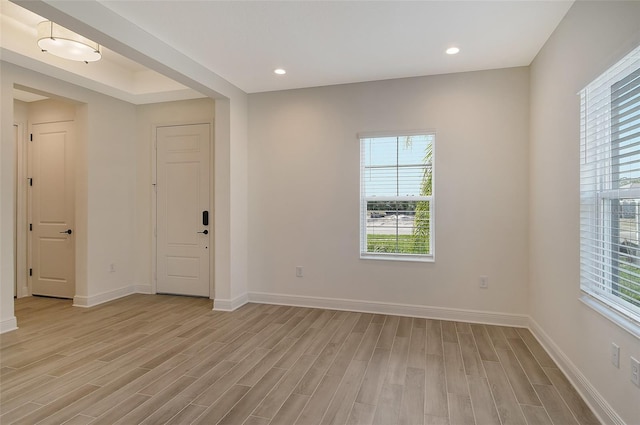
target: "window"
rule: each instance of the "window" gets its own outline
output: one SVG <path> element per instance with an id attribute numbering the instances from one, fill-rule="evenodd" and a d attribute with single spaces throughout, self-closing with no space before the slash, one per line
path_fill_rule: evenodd
<path id="1" fill-rule="evenodd" d="M 360 241 L 361 258 L 431 261 L 434 257 L 433 240 L 433 218 L 434 212 L 433 181 L 434 143 L 435 135 L 429 133 L 387 136 L 360 137 L 361 174 Z"/>
<path id="2" fill-rule="evenodd" d="M 636 330 L 640 320 L 640 46 L 581 91 L 581 151 L 580 186 L 581 208 L 580 219 L 581 289 L 588 294 L 631 321 Z"/>

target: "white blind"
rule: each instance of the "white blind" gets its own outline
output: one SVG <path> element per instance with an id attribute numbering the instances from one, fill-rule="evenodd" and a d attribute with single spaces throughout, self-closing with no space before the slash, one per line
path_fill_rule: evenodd
<path id="1" fill-rule="evenodd" d="M 580 217 L 581 289 L 589 294 L 636 321 L 640 323 L 640 46 L 581 91 L 581 152 L 580 185 L 581 207 Z"/>
<path id="2" fill-rule="evenodd" d="M 433 144 L 435 136 L 431 134 L 418 134 L 398 136 L 364 137 L 360 139 L 361 157 L 361 256 L 380 255 L 432 256 L 433 194 Z"/>

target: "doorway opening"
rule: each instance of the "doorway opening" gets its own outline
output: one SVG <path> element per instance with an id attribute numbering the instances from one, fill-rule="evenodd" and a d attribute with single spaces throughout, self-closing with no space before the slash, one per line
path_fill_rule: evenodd
<path id="1" fill-rule="evenodd" d="M 16 153 L 15 218 L 15 297 L 38 295 L 72 299 L 76 293 L 75 282 L 75 191 L 76 107 L 74 103 L 35 92 L 21 87 L 14 89 L 14 114 Z"/>

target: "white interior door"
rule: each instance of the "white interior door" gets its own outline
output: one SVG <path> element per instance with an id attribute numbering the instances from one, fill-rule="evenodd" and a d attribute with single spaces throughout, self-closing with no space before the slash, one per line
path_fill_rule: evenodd
<path id="1" fill-rule="evenodd" d="M 32 294 L 66 298 L 72 298 L 75 294 L 75 254 L 74 215 L 75 207 L 74 198 L 75 186 L 73 158 L 74 139 L 73 132 L 73 122 L 34 124 L 32 130 L 30 173 L 32 179 L 30 188 L 31 194 L 31 241 L 30 245 Z"/>
<path id="2" fill-rule="evenodd" d="M 210 205 L 210 124 L 204 124 L 179 126 L 158 127 L 156 135 L 157 162 L 156 166 L 157 214 L 157 248 L 157 292 L 183 295 L 210 296 L 209 266 L 211 233 L 213 216 Z"/>

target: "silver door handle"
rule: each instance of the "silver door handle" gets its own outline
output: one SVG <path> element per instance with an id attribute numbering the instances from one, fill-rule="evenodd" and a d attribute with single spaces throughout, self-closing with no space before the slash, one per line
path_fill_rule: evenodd
<path id="1" fill-rule="evenodd" d="M 72 230 L 70 229 L 67 230 L 62 232 L 58 232 L 61 233 L 62 235 L 62 233 L 70 235 L 72 234 Z"/>
<path id="2" fill-rule="evenodd" d="M 207 235 L 209 233 L 207 229 L 205 229 L 205 230 L 201 232 L 196 232 L 199 233 Z"/>

